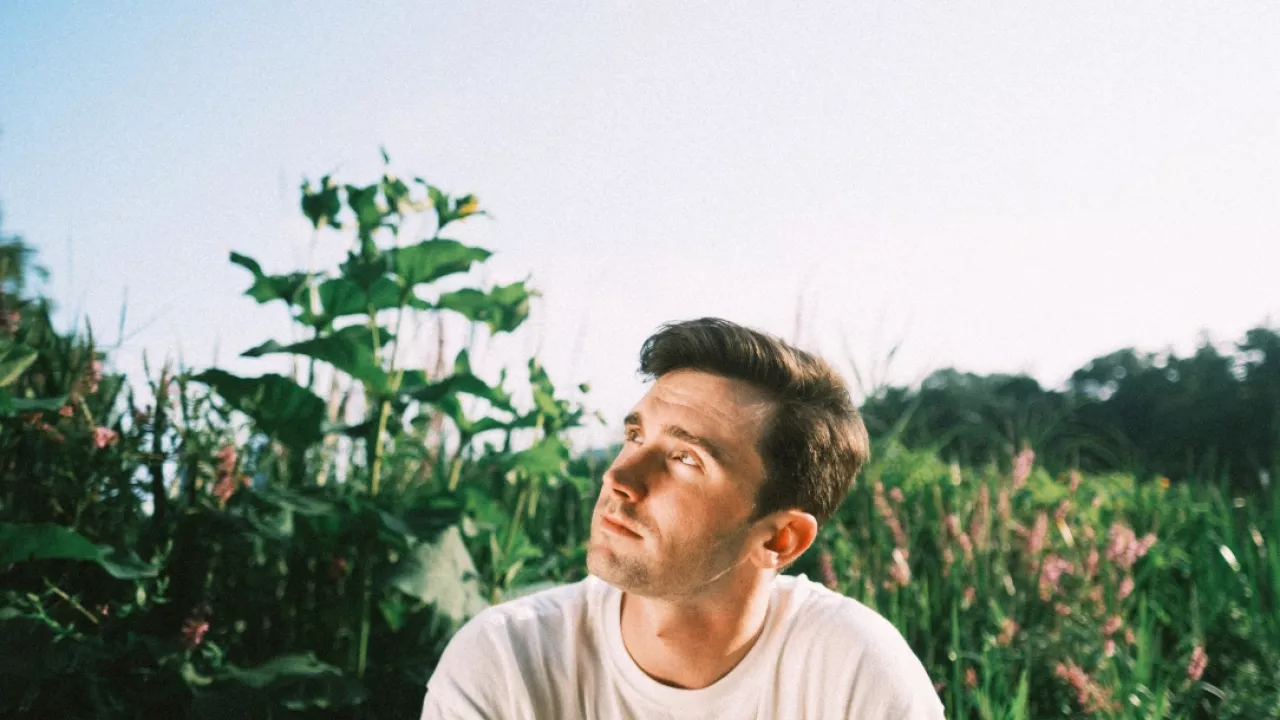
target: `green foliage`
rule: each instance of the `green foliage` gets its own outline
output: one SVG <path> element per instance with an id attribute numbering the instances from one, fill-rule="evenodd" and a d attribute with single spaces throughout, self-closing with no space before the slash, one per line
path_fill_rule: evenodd
<path id="1" fill-rule="evenodd" d="M 1259 669 L 1277 667 L 1280 618 L 1280 492 L 1273 488 L 1244 500 L 1218 486 L 1170 485 L 1167 478 L 1142 482 L 1127 474 L 1085 476 L 1070 472 L 1055 476 L 1024 461 L 1017 472 L 949 467 L 931 453 L 890 445 L 876 458 L 837 516 L 822 532 L 815 555 L 802 559 L 794 571 L 807 573 L 879 610 L 902 631 L 937 682 L 949 716 L 982 718 L 1099 716 L 1120 718 L 1263 717 L 1280 702 L 1280 685 Z M 1197 648 L 1209 659 L 1202 676 L 1188 676 Z"/>
<path id="2" fill-rule="evenodd" d="M 489 288 L 467 286 L 464 274 L 489 258 L 488 251 L 439 237 L 442 229 L 481 212 L 473 196 L 454 198 L 418 179 L 409 184 L 387 173 L 372 184 L 303 183 L 301 208 L 322 243 L 345 229 L 351 249 L 337 268 L 268 275 L 252 257 L 230 257 L 253 276 L 247 296 L 286 307 L 303 339 L 263 342 L 245 357 L 291 356 L 296 372 L 243 378 L 221 369 L 147 371 L 141 394 L 108 370 L 91 334 L 55 332 L 45 301 L 25 298 L 4 262 L 28 257 L 0 246 L 0 676 L 0 713 L 6 717 L 415 717 L 429 676 L 457 624 L 493 603 L 582 578 L 597 482 L 616 449 L 574 454 L 566 435 L 586 418 L 535 358 L 528 359 L 526 388 L 477 372 L 470 347 L 419 368 L 402 364 L 405 327 L 442 327 L 446 313 L 476 332 L 518 331 L 534 292 L 523 282 Z M 1163 460 L 1140 444 L 1178 441 L 1177 413 L 1205 423 L 1229 416 L 1230 403 L 1188 409 L 1199 392 L 1235 393 L 1254 418 L 1280 408 L 1280 343 L 1272 331 L 1252 331 L 1231 363 L 1202 352 L 1187 365 L 1122 355 L 1091 365 L 1069 393 L 1048 392 L 1026 378 L 938 373 L 919 392 L 889 388 L 867 404 L 875 451 L 863 477 L 813 549 L 793 567 L 877 609 L 901 630 L 936 680 L 951 717 L 1255 718 L 1277 715 L 1280 696 L 1280 487 L 1242 494 L 1197 460 L 1186 484 L 1141 477 Z M 1088 423 L 1140 424 L 1154 393 L 1165 419 L 1123 444 Z M 1266 466 L 1266 435 L 1250 424 L 1236 449 L 1252 467 Z M 403 244 L 401 230 L 423 213 L 434 217 L 434 236 Z M 442 292 L 444 277 L 464 285 Z"/>
<path id="3" fill-rule="evenodd" d="M 536 362 L 530 362 L 533 407 L 517 407 L 504 374 L 494 383 L 474 371 L 469 350 L 458 351 L 450 372 L 402 365 L 402 327 L 443 327 L 442 312 L 496 333 L 516 331 L 527 316 L 533 291 L 523 282 L 488 289 L 465 284 L 442 293 L 436 282 L 459 277 L 490 257 L 490 252 L 437 236 L 441 228 L 481 212 L 473 196 L 454 198 L 421 181 L 408 185 L 388 173 L 370 186 L 303 183 L 301 209 L 318 233 L 354 229 L 352 249 L 337 269 L 268 275 L 254 258 L 233 252 L 230 260 L 253 276 L 246 294 L 260 303 L 283 303 L 306 337 L 292 342 L 267 341 L 243 353 L 248 358 L 288 355 L 305 373 L 239 376 L 222 369 L 148 372 L 146 405 L 119 377 L 106 373 L 91 337 L 55 333 L 41 304 L 4 294 L 0 307 L 21 307 L 21 323 L 0 330 L 0 573 L 5 591 L 0 598 L 0 715 L 41 717 L 309 717 L 322 714 L 405 717 L 417 715 L 426 681 L 452 631 L 467 618 L 536 579 L 579 572 L 586 485 L 568 480 L 566 431 L 580 424 L 583 412 L 559 394 Z M 423 212 L 435 216 L 436 235 L 405 245 L 400 229 Z M 567 526 L 547 517 L 568 505 L 580 516 Z M 498 436 L 501 444 L 479 446 L 477 438 Z"/>
<path id="4" fill-rule="evenodd" d="M 1189 357 L 1122 350 L 1096 358 L 1073 373 L 1064 391 L 1044 389 L 1030 377 L 1001 375 L 982 376 L 948 369 L 932 373 L 919 388 L 885 387 L 866 400 L 862 411 L 874 433 L 884 434 L 897 423 L 899 439 L 910 448 L 930 449 L 969 465 L 1009 458 L 1024 446 L 1035 447 L 1045 465 L 1058 473 L 1075 466 L 1093 472 L 1130 471 L 1180 480 L 1194 478 L 1215 482 L 1225 476 L 1238 488 L 1256 487 L 1259 473 L 1272 471 L 1280 461 L 1280 332 L 1260 326 L 1247 332 L 1232 353 L 1223 354 L 1207 340 Z"/>
<path id="5" fill-rule="evenodd" d="M 325 410 L 324 402 L 313 393 L 290 379 L 277 374 L 268 374 L 255 378 L 242 378 L 218 369 L 210 369 L 191 377 L 196 381 L 209 385 L 233 408 L 249 416 L 262 433 L 291 447 L 304 447 L 320 439 Z"/>

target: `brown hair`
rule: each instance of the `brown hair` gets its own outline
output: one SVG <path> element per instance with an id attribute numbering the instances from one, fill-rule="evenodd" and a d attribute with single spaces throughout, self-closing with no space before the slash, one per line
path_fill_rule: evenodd
<path id="1" fill-rule="evenodd" d="M 695 370 L 746 382 L 771 399 L 775 405 L 757 448 L 765 467 L 765 480 L 757 496 L 753 520 L 781 509 L 797 508 L 812 515 L 823 525 L 845 498 L 857 474 L 869 458 L 870 444 L 866 428 L 843 379 L 823 360 L 791 346 L 780 339 L 718 318 L 705 318 L 664 325 L 645 341 L 640 353 L 640 372 L 652 379 L 677 370 Z"/>

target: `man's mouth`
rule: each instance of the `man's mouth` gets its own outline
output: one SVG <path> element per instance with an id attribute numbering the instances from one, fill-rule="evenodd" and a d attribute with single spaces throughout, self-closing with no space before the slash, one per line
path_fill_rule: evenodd
<path id="1" fill-rule="evenodd" d="M 631 529 L 620 521 L 614 519 L 607 515 L 601 514 L 600 519 L 601 527 L 610 533 L 624 537 L 636 539 L 643 537 L 639 533 Z"/>

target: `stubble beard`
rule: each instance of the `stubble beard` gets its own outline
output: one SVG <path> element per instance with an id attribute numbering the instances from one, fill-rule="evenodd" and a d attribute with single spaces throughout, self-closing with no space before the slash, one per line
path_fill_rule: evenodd
<path id="1" fill-rule="evenodd" d="M 745 525 L 730 532 L 707 538 L 691 547 L 664 553 L 665 557 L 655 559 L 642 541 L 636 541 L 633 547 L 619 546 L 609 538 L 598 539 L 603 532 L 594 525 L 587 555 L 588 571 L 614 587 L 640 596 L 677 598 L 693 596 L 731 571 L 739 563 L 739 556 L 748 531 Z"/>

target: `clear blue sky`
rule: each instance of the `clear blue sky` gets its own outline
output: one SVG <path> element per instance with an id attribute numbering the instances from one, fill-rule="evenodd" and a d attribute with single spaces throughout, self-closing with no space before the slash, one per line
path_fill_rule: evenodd
<path id="1" fill-rule="evenodd" d="M 218 346 L 222 362 L 247 373 L 266 366 L 232 357 L 242 349 L 288 332 L 280 310 L 261 309 L 241 295 L 247 275 L 225 259 L 232 249 L 254 255 L 272 272 L 305 266 L 310 235 L 296 208 L 299 181 L 333 171 L 352 183 L 373 180 L 385 144 L 398 171 L 480 197 L 494 218 L 473 222 L 462 237 L 497 251 L 484 280 L 506 282 L 530 275 L 544 295 L 525 333 L 486 348 L 490 369 L 538 347 L 557 381 L 594 385 L 590 402 L 615 423 L 642 389 L 634 374 L 638 344 L 662 321 L 714 313 L 791 337 L 801 316 L 801 342 L 843 363 L 843 340 L 865 366 L 904 340 L 891 380 L 911 381 L 944 364 L 976 371 L 1029 371 L 1052 386 L 1089 358 L 1125 346 L 1189 349 L 1202 329 L 1225 341 L 1280 313 L 1280 43 L 1280 4 L 1261 2 L 812 2 L 632 3 L 66 2 L 33 0 L 0 6 L 0 199 L 7 229 L 37 244 L 65 310 L 81 310 L 110 343 L 127 287 L 129 340 L 114 356 L 117 367 L 136 370 L 142 351 L 206 365 Z"/>

